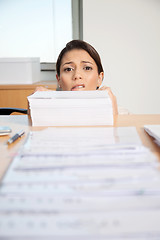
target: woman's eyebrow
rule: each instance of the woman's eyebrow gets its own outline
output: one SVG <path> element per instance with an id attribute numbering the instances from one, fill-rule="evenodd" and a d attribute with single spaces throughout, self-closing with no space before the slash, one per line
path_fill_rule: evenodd
<path id="1" fill-rule="evenodd" d="M 67 62 L 62 65 L 63 66 L 69 64 L 73 64 L 72 60 L 71 62 Z"/>
<path id="2" fill-rule="evenodd" d="M 89 61 L 82 61 L 82 63 L 89 63 L 93 65 L 93 63 Z"/>
<path id="3" fill-rule="evenodd" d="M 72 61 L 68 62 L 65 62 L 62 66 L 69 64 L 74 64 L 74 62 Z M 88 63 L 93 65 L 93 63 L 92 62 L 83 60 L 83 61 L 80 62 L 84 63 Z"/>

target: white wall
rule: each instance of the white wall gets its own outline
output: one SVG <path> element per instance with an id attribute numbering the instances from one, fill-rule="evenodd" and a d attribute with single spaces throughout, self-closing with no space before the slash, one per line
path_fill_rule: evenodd
<path id="1" fill-rule="evenodd" d="M 105 74 L 104 85 L 110 86 L 117 97 L 118 103 L 120 105 L 127 108 L 131 113 L 140 114 L 160 114 L 160 0 L 83 0 L 83 32 L 84 40 L 90 43 L 95 47 L 101 56 Z"/>

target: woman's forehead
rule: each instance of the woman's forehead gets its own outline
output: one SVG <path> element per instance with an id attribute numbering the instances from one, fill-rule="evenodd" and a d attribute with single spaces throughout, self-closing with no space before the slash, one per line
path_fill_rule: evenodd
<path id="1" fill-rule="evenodd" d="M 66 62 L 81 62 L 85 61 L 88 62 L 86 61 L 93 63 L 91 64 L 95 64 L 95 63 L 94 59 L 90 56 L 88 52 L 82 49 L 73 49 L 73 50 L 66 52 L 62 59 L 61 64 L 62 65 Z"/>

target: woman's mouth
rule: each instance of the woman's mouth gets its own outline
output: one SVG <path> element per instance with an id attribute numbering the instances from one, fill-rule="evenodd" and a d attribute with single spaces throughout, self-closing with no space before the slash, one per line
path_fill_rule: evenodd
<path id="1" fill-rule="evenodd" d="M 75 91 L 82 90 L 86 87 L 85 86 L 84 84 L 78 84 L 74 86 L 73 86 L 71 90 L 71 91 Z"/>

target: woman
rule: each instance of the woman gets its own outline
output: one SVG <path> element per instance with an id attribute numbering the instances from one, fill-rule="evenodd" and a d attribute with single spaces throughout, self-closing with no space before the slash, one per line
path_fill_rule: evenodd
<path id="1" fill-rule="evenodd" d="M 114 114 L 118 114 L 116 98 L 113 94 L 110 88 L 105 86 L 100 88 L 103 80 L 104 74 L 103 68 L 102 66 L 100 57 L 96 50 L 89 44 L 81 40 L 73 40 L 67 43 L 65 48 L 61 51 L 57 60 L 56 67 L 57 73 L 56 77 L 58 82 L 59 87 L 64 91 L 82 91 L 87 90 L 85 91 L 92 90 L 107 90 L 108 93 L 112 101 L 113 109 Z M 48 89 L 42 88 L 44 87 L 40 87 L 35 90 L 39 90 L 43 91 Z"/>

